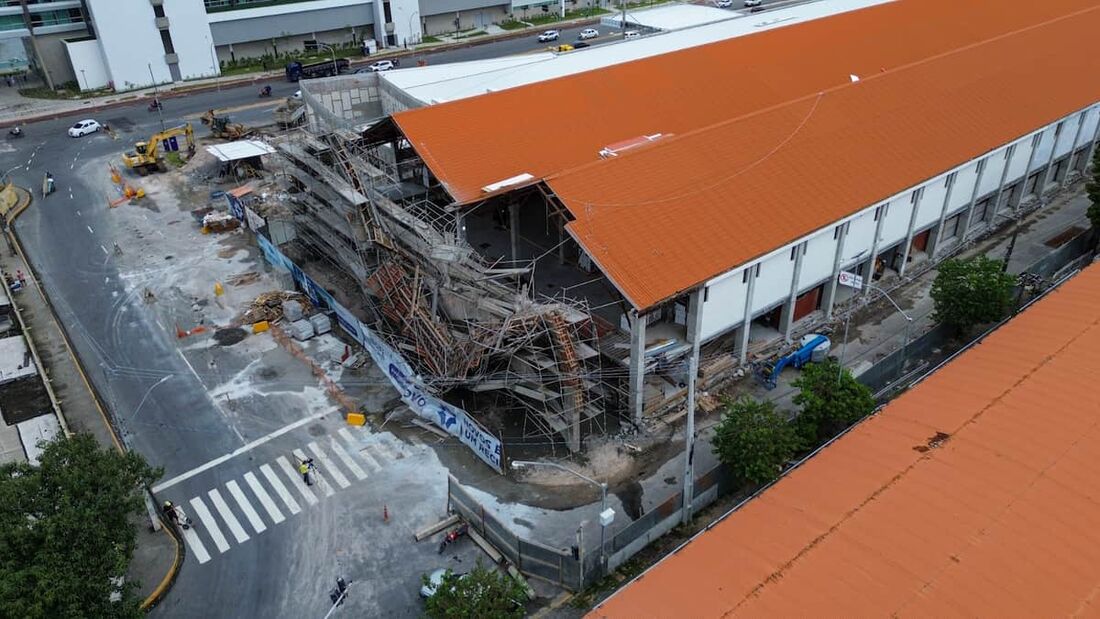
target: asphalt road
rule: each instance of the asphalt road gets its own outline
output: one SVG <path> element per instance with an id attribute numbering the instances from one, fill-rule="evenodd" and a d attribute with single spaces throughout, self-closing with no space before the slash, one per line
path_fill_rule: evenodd
<path id="1" fill-rule="evenodd" d="M 337 574 L 354 580 L 353 592 L 342 612 L 360 616 L 420 614 L 419 576 L 441 566 L 469 570 L 476 556 L 469 544 L 441 558 L 431 542 L 412 544 L 412 531 L 442 515 L 446 480 L 432 450 L 393 442 L 386 449 L 376 446 L 380 435 L 356 434 L 350 443 L 340 416 L 311 411 L 306 423 L 286 428 L 303 417 L 301 392 L 317 382 L 301 367 L 241 402 L 217 402 L 210 392 L 252 368 L 253 358 L 230 351 L 191 350 L 176 339 L 172 326 L 147 307 L 135 287 L 135 276 L 157 281 L 155 263 L 189 258 L 154 236 L 177 228 L 152 229 L 123 222 L 141 212 L 131 205 L 109 210 L 103 191 L 107 160 L 119 163 L 120 154 L 164 126 L 192 122 L 199 137 L 208 134 L 196 118 L 212 107 L 236 121 L 251 125 L 268 124 L 272 108 L 298 85 L 275 81 L 272 99 L 258 99 L 256 86 L 230 88 L 165 99 L 163 113 L 149 112 L 144 102 L 24 125 L 25 138 L 0 140 L 0 167 L 18 184 L 38 192 L 47 170 L 55 177 L 56 193 L 36 200 L 15 224 L 28 254 L 97 390 L 104 396 L 128 445 L 165 470 L 164 481 L 194 473 L 157 493 L 185 506 L 194 520 L 197 544 L 188 543 L 185 564 L 171 592 L 154 613 L 166 617 L 323 616 L 327 609 L 327 592 Z M 308 503 L 279 463 L 297 450 L 323 449 L 330 461 L 320 468 L 328 489 L 313 488 L 317 504 Z M 533 36 L 425 55 L 431 65 L 546 49 Z M 119 139 L 101 133 L 74 139 L 65 135 L 67 126 L 89 116 L 110 125 Z M 299 502 L 299 513 L 292 509 L 277 483 Z M 561 42 L 573 41 L 579 28 L 564 32 Z M 382 506 L 394 517 L 388 524 L 381 519 Z M 255 490 L 254 482 L 266 490 L 269 503 Z M 329 467 L 340 470 L 345 487 Z M 116 242 L 125 255 L 113 253 Z"/>

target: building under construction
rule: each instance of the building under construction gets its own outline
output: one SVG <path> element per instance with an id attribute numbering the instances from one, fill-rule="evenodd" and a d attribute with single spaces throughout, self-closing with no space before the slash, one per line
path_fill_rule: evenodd
<path id="1" fill-rule="evenodd" d="M 362 316 L 408 359 L 428 388 L 468 410 L 522 410 L 525 431 L 561 438 L 575 451 L 585 436 L 618 418 L 636 421 L 680 405 L 687 393 L 734 370 L 762 350 L 792 342 L 871 290 L 837 287 L 841 272 L 886 285 L 946 258 L 1028 209 L 1042 207 L 1044 195 L 1080 177 L 1096 146 L 1100 95 L 1081 75 L 1094 74 L 1095 56 L 1078 47 L 1090 37 L 1100 11 L 1087 0 L 1053 0 L 1015 13 L 984 4 L 962 6 L 942 0 L 900 1 L 853 8 L 831 16 L 655 55 L 647 38 L 576 52 L 616 56 L 605 68 L 559 71 L 496 91 L 484 86 L 504 72 L 545 70 L 529 67 L 477 70 L 458 65 L 446 80 L 431 66 L 436 99 L 426 102 L 395 86 L 418 76 L 353 75 L 303 83 L 310 128 L 289 133 L 280 145 L 295 209 L 297 242 L 343 277 L 343 289 L 359 295 Z M 622 60 L 632 44 L 641 46 L 637 60 Z M 810 66 L 802 50 L 812 44 L 816 51 Z M 752 67 L 729 58 L 753 58 Z"/>

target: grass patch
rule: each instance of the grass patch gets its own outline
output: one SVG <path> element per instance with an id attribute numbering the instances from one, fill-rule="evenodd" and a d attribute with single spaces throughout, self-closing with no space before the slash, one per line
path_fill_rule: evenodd
<path id="1" fill-rule="evenodd" d="M 101 97 L 116 94 L 115 91 L 105 88 L 85 91 L 81 91 L 78 87 L 63 87 L 53 90 L 43 86 L 34 87 L 20 88 L 19 93 L 26 97 L 32 98 L 62 100 L 71 100 Z"/>
<path id="2" fill-rule="evenodd" d="M 586 18 L 611 13 L 611 11 L 597 7 L 588 7 L 566 12 L 564 20 L 569 20 Z M 530 18 L 525 21 L 537 26 L 540 25 L 552 24 L 563 20 L 557 12 L 551 12 Z"/>
<path id="3" fill-rule="evenodd" d="M 500 23 L 499 25 L 502 29 L 509 30 L 516 30 L 523 29 L 528 27 L 526 23 L 520 21 L 514 20 L 511 20 Z"/>
<path id="4" fill-rule="evenodd" d="M 422 37 L 420 42 L 423 44 L 434 44 L 443 42 L 438 37 L 429 35 Z"/>
<path id="5" fill-rule="evenodd" d="M 179 152 L 173 151 L 166 153 L 165 158 L 166 162 L 173 167 L 178 168 L 182 167 L 186 163 L 183 159 Z"/>
<path id="6" fill-rule="evenodd" d="M 472 38 L 485 35 L 487 34 L 487 32 L 478 30 L 480 31 L 475 31 L 470 33 L 458 35 L 453 38 L 457 40 Z"/>

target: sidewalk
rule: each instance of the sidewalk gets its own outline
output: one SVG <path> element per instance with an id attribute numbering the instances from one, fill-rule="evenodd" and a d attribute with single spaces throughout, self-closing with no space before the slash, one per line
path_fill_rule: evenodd
<path id="1" fill-rule="evenodd" d="M 91 433 L 104 447 L 123 449 L 110 426 L 107 413 L 102 408 L 78 361 L 72 353 L 67 339 L 55 317 L 46 294 L 39 286 L 34 271 L 25 259 L 12 222 L 6 241 L 0 251 L 0 265 L 5 271 L 14 272 L 19 269 L 28 274 L 28 287 L 12 299 L 18 304 L 27 325 L 25 336 L 33 339 L 70 431 Z M 143 606 L 148 607 L 157 602 L 171 583 L 182 557 L 179 544 L 166 529 L 154 533 L 144 516 L 138 529 L 137 547 L 129 576 L 140 583 L 139 593 L 146 598 Z M 20 195 L 19 206 L 13 208 L 12 220 L 32 201 L 27 190 L 15 188 Z"/>

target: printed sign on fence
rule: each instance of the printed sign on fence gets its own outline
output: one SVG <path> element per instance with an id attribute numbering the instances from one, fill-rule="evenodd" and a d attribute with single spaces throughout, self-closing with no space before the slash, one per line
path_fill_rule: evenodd
<path id="1" fill-rule="evenodd" d="M 399 353 L 394 350 L 366 325 L 354 318 L 352 314 L 336 302 L 330 294 L 318 285 L 263 236 L 256 237 L 265 256 L 271 264 L 289 270 L 303 290 L 315 303 L 321 302 L 334 312 L 341 327 L 368 351 L 376 365 L 382 369 L 398 391 L 402 400 L 416 414 L 457 437 L 498 473 L 503 473 L 501 462 L 502 448 L 500 440 L 485 429 L 465 411 L 435 397 L 422 386 L 412 368 Z"/>

